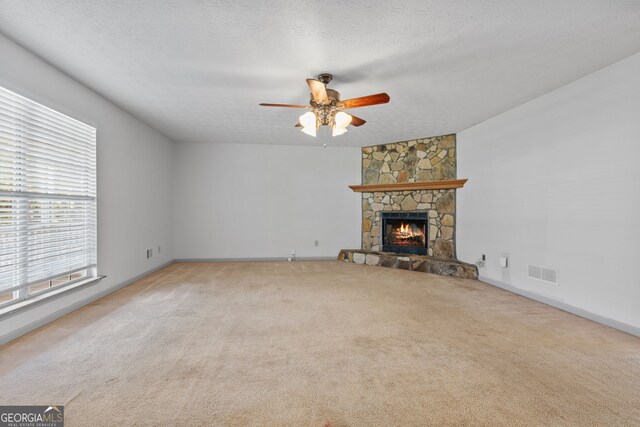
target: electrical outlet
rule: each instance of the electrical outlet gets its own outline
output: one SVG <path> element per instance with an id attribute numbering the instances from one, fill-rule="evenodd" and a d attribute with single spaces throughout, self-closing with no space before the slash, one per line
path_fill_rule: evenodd
<path id="1" fill-rule="evenodd" d="M 319 247 L 319 240 L 315 240 L 314 242 L 314 246 L 317 247 Z"/>
<path id="2" fill-rule="evenodd" d="M 479 268 L 485 268 L 486 262 L 486 255 L 483 253 L 479 259 L 475 262 L 475 265 Z"/>
<path id="3" fill-rule="evenodd" d="M 510 272 L 511 268 L 510 261 L 510 254 L 506 252 L 502 252 L 499 257 L 499 261 L 501 276 L 501 281 L 505 283 L 510 283 Z"/>
<path id="4" fill-rule="evenodd" d="M 508 257 L 504 256 L 501 256 L 499 260 L 500 260 L 500 267 L 503 268 L 508 268 Z"/>
<path id="5" fill-rule="evenodd" d="M 160 254 L 161 252 L 161 246 L 157 246 L 157 253 Z"/>

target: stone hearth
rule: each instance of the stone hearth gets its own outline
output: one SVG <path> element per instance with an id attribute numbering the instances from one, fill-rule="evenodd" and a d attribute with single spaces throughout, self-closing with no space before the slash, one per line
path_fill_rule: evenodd
<path id="1" fill-rule="evenodd" d="M 409 254 L 401 254 L 353 249 L 351 250 L 341 250 L 337 260 L 358 264 L 362 264 L 409 270 L 468 279 L 478 279 L 478 271 L 476 266 L 453 259 L 449 259 Z"/>

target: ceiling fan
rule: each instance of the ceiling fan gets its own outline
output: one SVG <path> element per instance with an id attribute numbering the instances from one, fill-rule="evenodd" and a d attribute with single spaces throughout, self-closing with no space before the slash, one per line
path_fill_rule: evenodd
<path id="1" fill-rule="evenodd" d="M 324 73 L 319 75 L 317 79 L 306 79 L 307 83 L 311 91 L 310 98 L 310 106 L 285 104 L 259 103 L 260 106 L 295 108 L 303 108 L 311 110 L 301 116 L 295 127 L 301 127 L 304 133 L 315 137 L 320 126 L 330 126 L 332 130 L 332 136 L 337 136 L 347 132 L 347 125 L 358 126 L 364 125 L 367 121 L 343 111 L 349 109 L 387 103 L 391 100 L 387 93 L 380 93 L 341 101 L 339 92 L 325 87 L 333 78 L 332 74 Z"/>

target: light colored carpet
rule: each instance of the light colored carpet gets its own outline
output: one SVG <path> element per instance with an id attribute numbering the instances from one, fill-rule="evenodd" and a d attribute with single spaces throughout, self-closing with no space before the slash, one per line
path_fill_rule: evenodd
<path id="1" fill-rule="evenodd" d="M 185 263 L 173 265 L 7 345 L 0 347 L 0 404 L 65 404 L 67 426 L 192 425 L 408 426 L 413 425 L 638 425 L 640 421 L 640 339 L 475 281 L 330 261 L 318 262 Z"/>

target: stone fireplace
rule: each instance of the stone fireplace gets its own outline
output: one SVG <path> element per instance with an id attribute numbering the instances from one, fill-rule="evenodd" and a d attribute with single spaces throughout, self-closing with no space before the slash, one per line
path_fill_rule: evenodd
<path id="1" fill-rule="evenodd" d="M 439 257 L 455 258 L 455 189 L 422 189 L 418 190 L 362 192 L 362 249 L 377 251 L 384 250 L 381 245 L 382 212 L 423 212 L 428 215 L 428 242 L 426 254 Z M 455 135 L 441 136 L 362 148 L 362 185 L 426 182 L 452 180 L 456 179 L 456 142 Z"/>
<path id="2" fill-rule="evenodd" d="M 362 238 L 360 250 L 342 250 L 338 258 L 346 261 L 429 272 L 468 278 L 477 278 L 477 267 L 456 260 L 456 189 L 463 187 L 467 179 L 456 179 L 456 136 L 452 134 L 367 147 L 362 148 L 362 185 L 351 185 L 352 190 L 362 194 Z"/>

